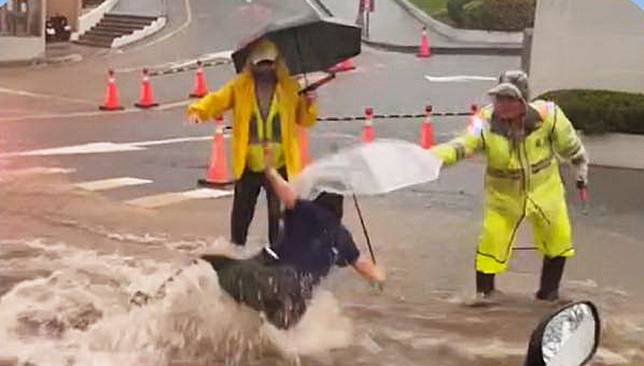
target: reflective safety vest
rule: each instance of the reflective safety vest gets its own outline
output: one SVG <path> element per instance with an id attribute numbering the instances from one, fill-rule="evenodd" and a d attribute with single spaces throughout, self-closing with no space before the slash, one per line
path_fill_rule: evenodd
<path id="1" fill-rule="evenodd" d="M 263 145 L 266 143 L 270 145 L 272 149 L 272 155 L 275 160 L 274 167 L 278 169 L 285 165 L 285 161 L 281 141 L 281 121 L 278 109 L 277 95 L 274 95 L 270 106 L 268 115 L 266 120 L 263 119 L 256 100 L 254 114 L 251 118 L 249 136 L 249 145 L 247 155 L 247 167 L 254 172 L 262 172 L 265 167 Z"/>

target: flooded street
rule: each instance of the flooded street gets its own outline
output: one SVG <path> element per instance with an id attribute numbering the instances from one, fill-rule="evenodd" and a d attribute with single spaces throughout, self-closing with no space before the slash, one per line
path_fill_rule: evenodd
<path id="1" fill-rule="evenodd" d="M 529 229 L 520 233 L 509 273 L 499 277 L 499 287 L 505 293 L 503 304 L 489 308 L 469 308 L 462 304 L 473 295 L 473 259 L 480 218 L 481 163 L 472 161 L 445 172 L 441 181 L 361 201 L 378 259 L 388 270 L 388 281 L 383 293 L 373 290 L 352 273 L 336 269 L 318 291 L 302 323 L 286 333 L 264 323 L 255 312 L 236 304 L 219 287 L 215 272 L 205 262 L 193 262 L 202 253 L 230 250 L 225 240 L 230 199 L 182 203 L 159 210 L 140 209 L 74 187 L 63 173 L 28 171 L 1 176 L 0 189 L 3 204 L 0 210 L 0 345 L 0 363 L 10 365 L 195 365 L 218 364 L 260 365 L 271 364 L 336 365 L 458 365 L 474 362 L 478 365 L 520 364 L 524 356 L 530 334 L 540 319 L 555 309 L 532 301 L 542 263 L 531 247 Z M 633 200 L 619 195 L 629 187 L 608 184 L 615 173 L 630 177 L 622 182 L 644 181 L 640 172 L 594 169 L 593 203 L 585 216 L 571 196 L 571 207 L 578 254 L 567 266 L 563 287 L 565 295 L 575 299 L 588 299 L 599 305 L 604 334 L 596 365 L 644 363 L 644 290 L 640 263 L 644 257 L 642 211 Z M 264 236 L 264 210 L 260 208 L 252 232 L 252 243 L 243 255 L 258 250 Z M 361 248 L 365 250 L 357 216 L 348 206 L 346 220 Z M 141 302 L 140 294 L 150 297 Z"/>

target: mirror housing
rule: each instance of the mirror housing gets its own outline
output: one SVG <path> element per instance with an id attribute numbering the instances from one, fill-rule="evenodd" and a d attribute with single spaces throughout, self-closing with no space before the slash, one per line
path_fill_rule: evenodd
<path id="1" fill-rule="evenodd" d="M 598 347 L 600 338 L 600 320 L 596 306 L 591 301 L 581 301 L 566 306 L 545 318 L 532 333 L 524 366 L 582 366 L 589 362 L 594 355 Z"/>

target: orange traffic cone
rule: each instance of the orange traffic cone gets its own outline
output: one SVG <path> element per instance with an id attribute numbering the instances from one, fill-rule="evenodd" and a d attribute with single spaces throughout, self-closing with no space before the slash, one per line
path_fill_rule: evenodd
<path id="1" fill-rule="evenodd" d="M 153 101 L 152 89 L 148 73 L 148 69 L 143 69 L 142 73 L 143 75 L 140 91 L 140 101 L 134 104 L 136 107 L 145 109 L 155 107 L 159 105 Z"/>
<path id="2" fill-rule="evenodd" d="M 120 105 L 119 101 L 117 87 L 115 82 L 115 78 L 114 71 L 110 69 L 108 72 L 108 83 L 107 87 L 105 100 L 103 105 L 99 106 L 99 110 L 108 111 L 120 110 L 125 109 Z"/>
<path id="3" fill-rule="evenodd" d="M 367 107 L 365 110 L 365 121 L 363 129 L 362 138 L 363 143 L 370 143 L 375 139 L 375 134 L 373 124 L 373 108 Z"/>
<path id="4" fill-rule="evenodd" d="M 225 153 L 223 117 L 216 117 L 215 122 L 216 128 L 211 151 L 210 164 L 207 173 L 206 179 L 198 179 L 198 186 L 217 187 L 230 184 L 234 181 L 229 178 Z"/>
<path id="5" fill-rule="evenodd" d="M 421 36 L 420 44 L 418 54 L 417 56 L 420 58 L 429 58 L 431 55 L 431 50 L 429 46 L 429 41 L 426 30 L 426 27 L 423 27 L 422 31 Z"/>
<path id="6" fill-rule="evenodd" d="M 352 59 L 349 58 L 337 64 L 330 69 L 329 68 L 329 72 L 333 73 L 342 72 L 348 71 L 356 69 L 355 65 L 353 64 Z"/>
<path id="7" fill-rule="evenodd" d="M 197 61 L 197 69 L 195 75 L 194 89 L 189 95 L 189 97 L 194 98 L 200 98 L 204 96 L 208 93 L 208 90 L 204 74 L 203 66 L 201 61 Z"/>
<path id="8" fill-rule="evenodd" d="M 427 105 L 425 110 L 426 114 L 425 120 L 422 122 L 420 134 L 421 136 L 420 140 L 420 144 L 423 149 L 427 149 L 431 148 L 434 144 L 433 127 L 431 121 L 432 109 L 433 109 L 431 105 Z"/>
<path id="9" fill-rule="evenodd" d="M 308 134 L 305 127 L 298 127 L 298 135 L 300 154 L 300 159 L 302 168 L 306 167 L 310 163 L 309 146 Z"/>

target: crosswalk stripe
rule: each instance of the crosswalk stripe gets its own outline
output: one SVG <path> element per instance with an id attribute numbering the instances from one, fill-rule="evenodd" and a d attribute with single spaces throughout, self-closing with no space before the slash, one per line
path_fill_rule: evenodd
<path id="1" fill-rule="evenodd" d="M 129 186 L 148 184 L 154 182 L 151 180 L 128 177 L 122 177 L 120 178 L 116 178 L 99 180 L 83 182 L 76 183 L 75 186 L 82 189 L 90 191 L 100 191 Z"/>
<path id="2" fill-rule="evenodd" d="M 213 136 L 194 136 L 192 137 L 173 138 L 158 140 L 121 143 L 107 142 L 95 142 L 77 145 L 65 146 L 53 148 L 35 150 L 5 153 L 0 153 L 0 158 L 6 158 L 26 156 L 44 156 L 94 154 L 142 151 L 149 147 L 171 144 L 198 142 L 212 140 Z M 224 136 L 227 140 L 231 135 L 227 132 Z"/>
<path id="3" fill-rule="evenodd" d="M 145 208 L 156 208 L 194 199 L 209 199 L 225 197 L 233 195 L 232 191 L 212 189 L 204 188 L 181 192 L 175 192 L 146 196 L 126 201 L 127 204 Z"/>
<path id="4" fill-rule="evenodd" d="M 0 169 L 0 182 L 7 179 L 33 175 L 41 175 L 64 174 L 68 174 L 73 173 L 77 170 L 72 169 L 57 167 L 30 167 L 32 168 L 18 169 L 8 170 Z"/>

